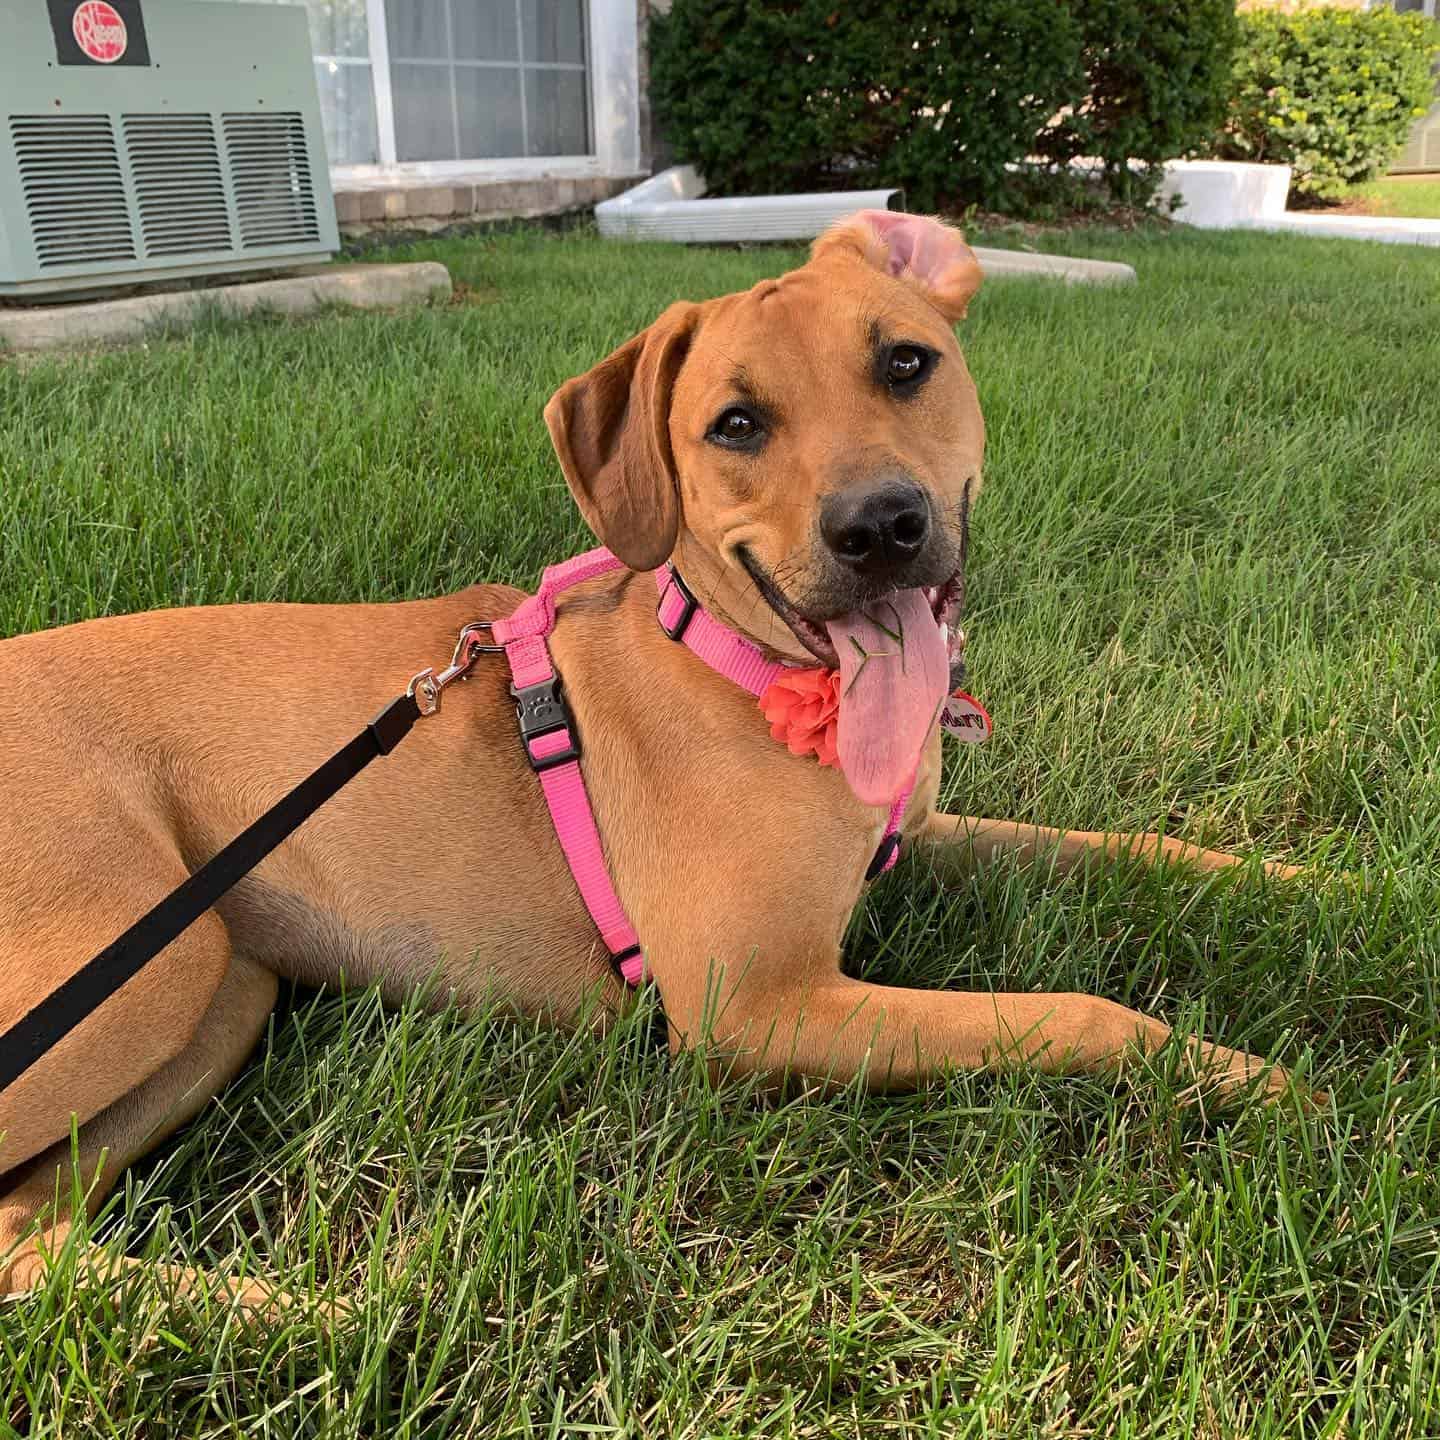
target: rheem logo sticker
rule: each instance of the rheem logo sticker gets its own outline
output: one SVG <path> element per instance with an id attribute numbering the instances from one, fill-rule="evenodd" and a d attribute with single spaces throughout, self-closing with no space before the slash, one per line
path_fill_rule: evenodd
<path id="1" fill-rule="evenodd" d="M 142 7 L 145 0 L 43 0 L 47 7 L 55 46 L 55 64 L 64 67 L 150 67 L 151 61 Z M 17 0 L 0 0 L 0 13 L 7 14 Z M 0 20 L 0 35 L 4 34 L 4 22 Z"/>
<path id="2" fill-rule="evenodd" d="M 128 32 L 123 18 L 107 0 L 83 0 L 74 10 L 71 26 L 76 43 L 86 56 L 97 63 L 110 64 L 119 61 L 124 55 L 128 45 Z"/>

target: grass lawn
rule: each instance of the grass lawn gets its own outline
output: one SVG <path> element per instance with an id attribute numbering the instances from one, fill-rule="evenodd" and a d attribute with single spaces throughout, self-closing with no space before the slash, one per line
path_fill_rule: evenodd
<path id="1" fill-rule="evenodd" d="M 962 331 L 990 424 L 988 487 L 975 516 L 971 678 L 998 721 L 991 744 L 950 755 L 946 807 L 1089 828 L 1167 828 L 1198 840 L 1360 872 L 1367 885 L 1220 883 L 1133 870 L 1073 881 L 1015 867 L 942 895 L 903 865 L 855 917 L 849 963 L 871 978 L 931 986 L 1092 990 L 1299 1066 L 1330 1094 L 1319 1114 L 1248 1107 L 1223 1119 L 1180 1111 L 1165 1064 L 1127 1080 L 960 1075 L 915 1097 L 763 1097 L 666 1057 L 651 1004 L 605 1039 L 568 1038 L 499 1018 L 382 1014 L 370 996 L 288 998 L 255 1062 L 199 1120 L 131 1176 L 94 1230 L 130 1255 L 250 1269 L 349 1298 L 355 1318 L 330 1332 L 303 1310 L 257 1327 L 175 1300 L 147 1273 L 107 1301 L 83 1287 L 67 1252 L 41 1294 L 0 1305 L 0 1433 L 30 1436 L 914 1436 L 1433 1436 L 1440 1428 L 1440 494 L 1440 253 L 1281 236 L 1069 233 L 1055 247 L 1137 264 L 1137 287 L 1097 291 L 1010 280 L 985 290 Z M 550 390 L 648 322 L 671 298 L 723 293 L 790 266 L 795 251 L 644 248 L 523 230 L 405 252 L 444 260 L 465 288 L 455 304 L 417 313 L 234 323 L 77 360 L 0 367 L 0 634 L 158 605 L 265 599 L 368 600 L 426 594 L 485 578 L 526 581 L 585 541 L 550 454 L 539 411 Z M 399 839 L 438 844 L 461 812 Z"/>
<path id="2" fill-rule="evenodd" d="M 1384 216 L 1440 219 L 1440 176 L 1391 176 L 1357 187 L 1346 197 L 1344 209 Z"/>

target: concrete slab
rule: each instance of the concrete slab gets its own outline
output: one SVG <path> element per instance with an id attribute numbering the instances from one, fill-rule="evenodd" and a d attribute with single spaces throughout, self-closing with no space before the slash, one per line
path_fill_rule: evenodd
<path id="1" fill-rule="evenodd" d="M 200 312 L 215 307 L 230 313 L 250 313 L 261 309 L 299 315 L 332 304 L 361 308 L 395 308 L 450 296 L 452 285 L 447 269 L 436 261 L 404 264 L 362 264 L 316 267 L 288 277 L 68 305 L 0 309 L 0 344 L 18 352 L 85 346 L 138 339 L 157 327 L 191 324 Z"/>
<path id="2" fill-rule="evenodd" d="M 1290 211 L 1280 216 L 1255 221 L 1245 228 L 1320 237 L 1378 241 L 1383 243 L 1440 246 L 1440 220 L 1415 218 L 1328 214 L 1324 212 Z"/>
<path id="3" fill-rule="evenodd" d="M 983 247 L 972 247 L 986 278 L 1046 278 L 1064 281 L 1068 284 L 1126 284 L 1136 282 L 1136 273 L 1133 267 L 1123 263 Z"/>

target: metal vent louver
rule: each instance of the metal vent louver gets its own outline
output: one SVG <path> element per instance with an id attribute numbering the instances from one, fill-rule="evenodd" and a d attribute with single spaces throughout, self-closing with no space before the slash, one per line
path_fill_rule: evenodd
<path id="1" fill-rule="evenodd" d="M 226 154 L 230 167 L 242 250 L 319 240 L 319 225 L 302 118 L 298 112 L 281 113 L 225 113 L 222 118 Z"/>
<path id="2" fill-rule="evenodd" d="M 0 0 L 0 301 L 84 295 L 122 286 L 273 273 L 326 260 L 339 244 L 306 11 L 303 5 L 185 0 L 113 0 L 126 29 L 111 25 L 103 60 L 76 38 L 76 20 L 107 9 L 95 0 Z"/>
<path id="3" fill-rule="evenodd" d="M 127 201 L 123 174 L 110 117 L 103 115 L 11 115 L 10 130 L 37 262 L 41 268 L 137 258 Z"/>
<path id="4" fill-rule="evenodd" d="M 219 151 L 211 115 L 124 114 L 122 128 L 139 214 L 145 256 L 181 255 L 231 249 L 233 243 Z"/>

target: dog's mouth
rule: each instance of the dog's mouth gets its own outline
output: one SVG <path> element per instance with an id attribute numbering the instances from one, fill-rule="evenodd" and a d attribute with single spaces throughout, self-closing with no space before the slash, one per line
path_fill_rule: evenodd
<path id="1" fill-rule="evenodd" d="M 942 585 L 884 591 L 859 608 L 823 617 L 806 614 L 744 549 L 739 556 L 762 596 L 795 637 L 825 668 L 838 672 L 837 754 L 852 791 L 867 805 L 891 804 L 914 779 L 921 753 L 945 702 L 963 641 L 951 622 L 962 593 L 963 571 L 958 567 Z"/>
<path id="2" fill-rule="evenodd" d="M 812 618 L 793 602 L 746 548 L 740 547 L 738 557 L 766 603 L 802 645 L 827 669 L 840 669 L 841 658 L 830 627 L 846 618 L 842 615 Z M 937 586 L 924 587 L 920 590 L 941 633 L 952 667 L 958 664 L 963 646 L 963 636 L 956 622 L 955 612 L 963 596 L 963 572 L 958 566 L 945 582 Z M 859 613 L 875 617 L 883 626 L 888 622 L 887 608 L 893 608 L 898 592 L 891 592 L 860 608 Z"/>

